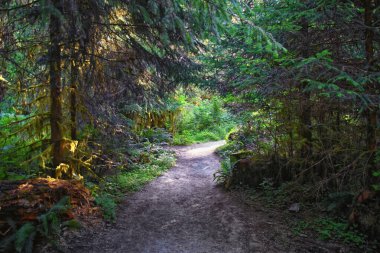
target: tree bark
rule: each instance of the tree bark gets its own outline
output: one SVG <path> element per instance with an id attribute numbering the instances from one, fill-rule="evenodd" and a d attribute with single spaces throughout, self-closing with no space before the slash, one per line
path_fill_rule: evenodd
<path id="1" fill-rule="evenodd" d="M 71 139 L 73 140 L 77 140 L 77 96 L 78 80 L 78 76 L 79 72 L 77 63 L 74 58 L 74 60 L 72 60 L 71 69 L 71 75 L 70 96 L 70 125 Z"/>
<path id="2" fill-rule="evenodd" d="M 369 163 L 368 178 L 368 184 L 374 183 L 373 182 L 372 172 L 376 170 L 375 157 L 377 149 L 377 138 L 376 134 L 377 128 L 377 120 L 378 106 L 375 104 L 370 104 L 366 111 L 367 117 L 367 148 L 371 155 Z M 373 26 L 373 11 L 375 8 L 375 4 L 377 5 L 374 0 L 364 0 L 364 23 L 366 27 L 365 34 L 365 44 L 366 60 L 368 73 L 374 72 L 374 32 L 372 28 Z M 376 82 L 370 81 L 367 88 L 369 94 L 376 94 Z"/>
<path id="3" fill-rule="evenodd" d="M 51 102 L 50 109 L 50 121 L 51 133 L 52 155 L 52 162 L 54 167 L 57 167 L 59 164 L 64 162 L 63 137 L 63 129 L 62 94 L 61 69 L 61 48 L 60 44 L 61 40 L 61 31 L 60 33 L 61 22 L 59 18 L 54 14 L 50 14 L 49 35 L 50 39 L 49 58 L 49 70 L 50 98 Z M 51 3 L 59 12 L 61 9 L 59 0 L 52 0 Z"/>
<path id="4" fill-rule="evenodd" d="M 304 141 L 301 150 L 301 157 L 305 158 L 311 156 L 313 147 L 312 146 L 312 135 L 311 126 L 312 122 L 311 118 L 312 114 L 312 106 L 310 101 L 311 95 L 309 91 L 303 91 L 306 87 L 306 83 L 301 82 L 300 86 L 302 94 L 301 95 L 301 111 L 300 116 L 301 128 L 300 135 Z M 302 18 L 301 23 L 301 33 L 304 41 L 302 51 L 301 49 L 301 54 L 303 58 L 308 58 L 310 55 L 309 48 L 310 44 L 309 37 L 309 24 L 306 18 Z"/>

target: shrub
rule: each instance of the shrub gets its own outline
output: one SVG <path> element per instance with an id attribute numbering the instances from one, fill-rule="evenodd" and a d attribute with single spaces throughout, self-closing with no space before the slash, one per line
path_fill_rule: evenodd
<path id="1" fill-rule="evenodd" d="M 235 126 L 235 122 L 232 116 L 223 106 L 223 101 L 221 97 L 217 96 L 212 96 L 212 98 L 207 98 L 207 96 L 201 96 L 198 94 L 199 97 L 186 97 L 185 102 L 182 102 L 182 109 L 177 122 L 177 131 L 173 139 L 174 144 L 179 145 L 197 143 L 209 141 L 214 141 L 224 139 L 229 131 Z M 183 96 L 181 96 L 182 100 Z"/>
<path id="2" fill-rule="evenodd" d="M 159 147 L 150 144 L 150 146 L 133 151 L 132 153 L 140 154 L 146 152 L 143 150 L 147 149 L 151 151 L 149 156 L 145 162 L 140 161 L 131 165 L 127 168 L 121 169 L 116 175 L 108 176 L 107 180 L 101 184 L 99 188 L 95 187 L 93 183 L 87 183 L 95 196 L 95 203 L 100 206 L 102 210 L 104 218 L 109 221 L 115 221 L 116 217 L 116 212 L 117 202 L 121 199 L 125 192 L 132 192 L 140 190 L 144 185 L 163 173 L 164 172 L 174 166 L 175 162 L 174 153 Z"/>

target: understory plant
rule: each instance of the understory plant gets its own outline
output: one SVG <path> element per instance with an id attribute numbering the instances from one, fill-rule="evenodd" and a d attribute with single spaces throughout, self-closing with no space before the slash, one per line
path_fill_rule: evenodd
<path id="1" fill-rule="evenodd" d="M 376 252 L 380 246 L 378 241 L 374 240 L 369 241 L 366 235 L 359 231 L 357 227 L 353 225 L 349 224 L 343 220 L 335 218 L 327 217 L 321 217 L 317 218 L 313 218 L 307 221 L 298 221 L 292 232 L 296 235 L 299 235 L 308 231 L 312 231 L 318 234 L 319 240 L 331 240 L 344 243 L 358 249 L 357 252 L 363 252 L 365 249 L 365 252 Z"/>
<path id="2" fill-rule="evenodd" d="M 224 102 L 221 96 L 215 95 L 211 95 L 211 91 L 204 91 L 197 88 L 191 88 L 190 91 L 179 90 L 176 95 L 176 100 L 180 102 L 181 106 L 179 115 L 175 124 L 175 129 L 173 142 L 177 145 L 180 145 L 220 140 L 224 139 L 229 131 L 236 125 L 234 117 L 230 113 L 224 106 Z"/>
<path id="3" fill-rule="evenodd" d="M 103 213 L 103 217 L 108 221 L 114 222 L 116 218 L 116 211 L 117 205 L 122 199 L 125 193 L 138 191 L 146 184 L 174 166 L 175 162 L 175 156 L 173 152 L 156 144 L 146 142 L 143 146 L 129 151 L 131 155 L 130 160 L 132 164 L 125 165 L 121 167 L 112 175 L 106 176 L 99 185 L 87 181 L 87 185 L 95 197 L 96 204 L 100 206 Z"/>
<path id="4" fill-rule="evenodd" d="M 14 222 L 10 222 L 14 232 L 9 236 L 0 241 L 0 252 L 22 252 L 31 253 L 37 240 L 43 240 L 48 242 L 54 246 L 57 246 L 57 237 L 63 227 L 76 228 L 80 227 L 79 223 L 74 220 L 63 220 L 62 217 L 66 214 L 70 207 L 69 198 L 65 196 L 45 213 L 38 216 L 36 221 L 32 221 L 25 223 L 19 228 L 17 228 Z"/>

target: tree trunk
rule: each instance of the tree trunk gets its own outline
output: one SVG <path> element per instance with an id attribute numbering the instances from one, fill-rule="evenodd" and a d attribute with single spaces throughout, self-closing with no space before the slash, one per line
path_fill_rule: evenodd
<path id="1" fill-rule="evenodd" d="M 78 76 L 79 72 L 77 63 L 74 58 L 72 61 L 71 68 L 71 75 L 70 96 L 70 121 L 71 139 L 73 140 L 77 140 L 77 94 L 78 80 Z"/>
<path id="2" fill-rule="evenodd" d="M 371 155 L 370 160 L 370 164 L 368 172 L 368 184 L 374 183 L 373 182 L 372 172 L 376 170 L 375 156 L 377 149 L 377 138 L 376 134 L 377 128 L 377 117 L 378 107 L 375 101 L 375 104 L 371 104 L 366 110 L 367 118 L 367 148 Z M 375 4 L 376 4 L 374 0 L 364 0 L 364 23 L 366 27 L 365 34 L 365 47 L 367 67 L 369 73 L 375 71 L 374 66 L 374 32 L 372 28 L 373 26 L 373 11 L 375 8 Z M 368 94 L 376 94 L 376 82 L 372 81 L 368 83 Z"/>
<path id="3" fill-rule="evenodd" d="M 303 100 L 301 104 L 302 106 L 300 118 L 301 122 L 301 136 L 304 141 L 303 146 L 302 144 L 301 156 L 304 158 L 308 157 L 312 155 L 312 138 L 311 123 L 312 125 L 311 116 L 310 92 L 307 92 L 304 96 Z"/>
<path id="4" fill-rule="evenodd" d="M 304 158 L 308 157 L 312 155 L 312 135 L 311 126 L 312 122 L 311 117 L 311 112 L 312 106 L 310 101 L 311 95 L 309 91 L 303 91 L 306 87 L 306 83 L 301 83 L 300 87 L 302 92 L 301 96 L 301 111 L 300 116 L 301 128 L 300 135 L 303 140 L 303 144 L 301 150 L 301 157 Z M 303 58 L 307 58 L 310 56 L 309 49 L 310 44 L 309 37 L 309 24 L 306 18 L 302 18 L 301 23 L 301 29 L 302 39 L 304 40 L 303 47 L 301 53 Z"/>
<path id="5" fill-rule="evenodd" d="M 50 113 L 51 140 L 52 146 L 53 166 L 56 167 L 61 163 L 64 162 L 63 147 L 63 130 L 62 95 L 61 70 L 61 62 L 60 29 L 61 23 L 59 18 L 54 14 L 50 14 L 49 34 L 50 38 L 49 59 L 49 71 L 50 93 L 50 98 L 51 102 Z M 59 11 L 61 10 L 59 0 L 54 0 L 51 2 Z"/>

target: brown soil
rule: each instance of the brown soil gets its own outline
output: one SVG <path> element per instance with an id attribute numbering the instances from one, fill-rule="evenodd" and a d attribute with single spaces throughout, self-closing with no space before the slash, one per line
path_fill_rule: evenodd
<path id="1" fill-rule="evenodd" d="M 83 231 L 67 242 L 67 252 L 82 252 L 165 253 L 178 253 L 187 252 L 191 253 L 258 252 L 347 252 L 338 245 L 320 242 L 305 235 L 296 238 L 279 211 L 269 210 L 258 205 L 246 205 L 238 194 L 228 192 L 216 185 L 213 179 L 213 175 L 220 165 L 218 158 L 213 152 L 224 142 L 212 142 L 184 147 L 174 147 L 178 155 L 177 165 L 162 176 L 150 183 L 141 191 L 126 197 L 125 203 L 119 209 L 117 223 Z"/>

